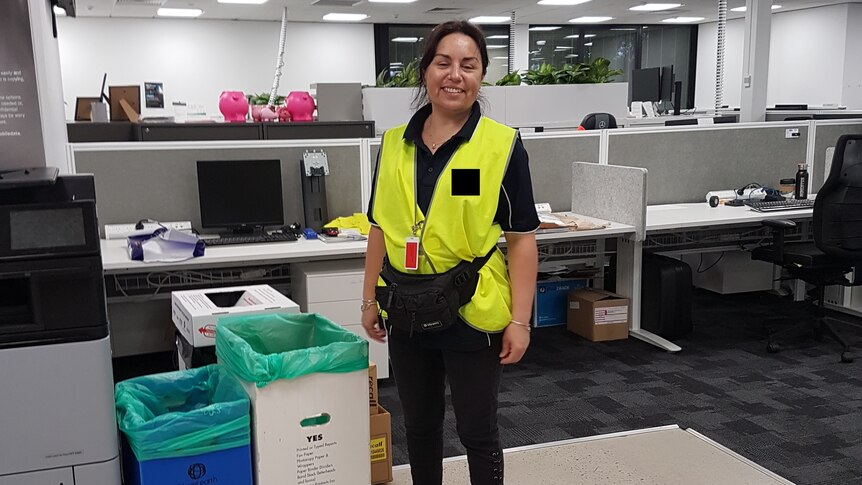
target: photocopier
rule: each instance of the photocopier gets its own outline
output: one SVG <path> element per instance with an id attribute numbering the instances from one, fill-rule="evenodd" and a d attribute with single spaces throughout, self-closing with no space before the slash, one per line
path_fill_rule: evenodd
<path id="1" fill-rule="evenodd" d="M 120 481 L 117 432 L 113 394 L 113 380 L 105 295 L 95 203 L 95 189 L 92 175 L 58 176 L 41 183 L 8 186 L 0 179 L 0 485 L 118 485 Z"/>

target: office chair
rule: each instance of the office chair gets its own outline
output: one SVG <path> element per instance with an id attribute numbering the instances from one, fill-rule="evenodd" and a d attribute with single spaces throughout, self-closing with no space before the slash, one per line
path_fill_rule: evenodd
<path id="1" fill-rule="evenodd" d="M 844 135 L 839 138 L 828 178 L 818 192 L 814 203 L 813 220 L 814 241 L 784 243 L 785 230 L 796 226 L 795 222 L 788 220 L 765 220 L 762 224 L 772 229 L 772 244 L 757 248 L 752 253 L 752 259 L 770 262 L 784 267 L 793 279 L 801 279 L 817 287 L 817 308 L 815 320 L 769 334 L 767 350 L 774 353 L 781 350 L 781 341 L 796 338 L 813 332 L 816 337 L 827 335 L 842 345 L 841 362 L 852 362 L 847 342 L 832 325 L 840 320 L 825 316 L 824 307 L 825 287 L 830 285 L 853 286 L 862 286 L 862 219 L 858 215 L 862 209 L 862 135 Z M 845 276 L 858 266 L 852 281 Z"/>
<path id="2" fill-rule="evenodd" d="M 578 128 L 580 130 L 614 129 L 618 127 L 615 117 L 609 113 L 591 113 L 586 115 Z"/>

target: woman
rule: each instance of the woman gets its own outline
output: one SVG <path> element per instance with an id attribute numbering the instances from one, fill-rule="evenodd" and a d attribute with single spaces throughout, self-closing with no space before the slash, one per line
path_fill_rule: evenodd
<path id="1" fill-rule="evenodd" d="M 429 103 L 417 111 L 408 124 L 387 131 L 383 136 L 368 215 L 373 225 L 368 240 L 362 308 L 362 324 L 370 338 L 383 343 L 388 333 L 390 359 L 404 413 L 413 484 L 442 484 L 442 428 L 445 406 L 445 379 L 449 381 L 459 437 L 466 449 L 472 485 L 503 484 L 503 459 L 497 424 L 497 397 L 503 365 L 518 363 L 531 341 L 529 323 L 536 281 L 537 252 L 534 232 L 539 224 L 533 199 L 526 152 L 516 131 L 482 116 L 476 99 L 489 62 L 483 33 L 467 21 L 450 21 L 433 28 L 420 64 L 420 84 L 417 101 Z M 430 332 L 398 319 L 378 319 L 378 305 L 375 292 L 385 259 L 396 273 L 442 274 L 462 261 L 480 261 L 489 256 L 480 269 L 475 291 L 449 327 L 435 320 Z M 506 236 L 508 263 L 496 245 L 502 233 Z"/>

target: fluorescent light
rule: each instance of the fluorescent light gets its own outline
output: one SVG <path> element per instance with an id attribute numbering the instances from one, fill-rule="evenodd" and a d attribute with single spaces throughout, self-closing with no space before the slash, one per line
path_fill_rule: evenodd
<path id="1" fill-rule="evenodd" d="M 507 35 L 492 35 L 485 38 L 488 40 L 496 40 L 507 39 L 510 37 Z"/>
<path id="2" fill-rule="evenodd" d="M 555 50 L 570 50 L 573 48 L 570 46 L 555 46 Z"/>
<path id="3" fill-rule="evenodd" d="M 470 19 L 469 18 L 469 22 L 474 23 L 501 23 L 509 21 L 511 17 L 497 16 L 478 16 Z"/>
<path id="4" fill-rule="evenodd" d="M 540 46 L 544 46 L 546 44 L 546 40 L 537 40 L 536 43 L 536 45 Z"/>
<path id="5" fill-rule="evenodd" d="M 66 11 L 58 6 L 55 5 L 53 8 L 53 11 L 56 16 L 67 16 Z"/>
<path id="6" fill-rule="evenodd" d="M 323 20 L 328 21 L 341 21 L 343 22 L 360 21 L 369 17 L 365 14 L 343 13 L 328 13 L 322 17 Z"/>
<path id="7" fill-rule="evenodd" d="M 738 7 L 730 9 L 731 11 L 736 12 L 746 12 L 747 10 L 747 6 L 740 6 L 742 7 Z M 774 3 L 771 7 L 771 10 L 777 10 L 783 8 L 783 6 L 781 5 L 774 5 Z"/>
<path id="8" fill-rule="evenodd" d="M 562 27 L 556 26 L 534 26 L 536 27 L 531 27 L 527 30 L 532 31 L 554 31 L 559 29 Z"/>
<path id="9" fill-rule="evenodd" d="M 576 39 L 580 37 L 578 34 L 572 34 L 574 35 L 570 35 L 563 37 L 566 39 Z"/>
<path id="10" fill-rule="evenodd" d="M 218 3 L 227 4 L 243 4 L 258 5 L 263 4 L 268 2 L 268 0 L 218 0 Z"/>
<path id="11" fill-rule="evenodd" d="M 567 21 L 570 23 L 599 23 L 608 21 L 613 19 L 613 17 L 605 16 L 584 16 L 582 17 L 574 18 Z"/>
<path id="12" fill-rule="evenodd" d="M 662 20 L 662 22 L 667 23 L 688 23 L 697 22 L 705 19 L 702 17 L 676 17 L 674 18 L 670 18 Z"/>
<path id="13" fill-rule="evenodd" d="M 391 61 L 390 66 L 403 66 L 403 62 L 398 61 L 396 62 L 392 62 Z"/>
<path id="14" fill-rule="evenodd" d="M 589 0 L 541 0 L 537 2 L 540 5 L 568 6 L 581 4 L 591 1 Z"/>
<path id="15" fill-rule="evenodd" d="M 409 43 L 415 43 L 419 41 L 419 37 L 398 37 L 390 39 L 392 42 Z"/>
<path id="16" fill-rule="evenodd" d="M 629 10 L 634 11 L 659 11 L 671 9 L 676 8 L 682 5 L 678 3 L 648 3 L 646 4 L 640 5 L 629 8 Z"/>
<path id="17" fill-rule="evenodd" d="M 508 56 L 496 56 L 491 59 L 500 60 L 508 60 Z"/>
<path id="18" fill-rule="evenodd" d="M 505 45 L 486 45 L 486 48 L 489 49 L 501 49 L 506 48 L 509 46 Z"/>
<path id="19" fill-rule="evenodd" d="M 200 9 L 169 8 L 160 8 L 156 11 L 158 16 L 173 17 L 196 17 L 200 16 L 204 12 Z"/>
<path id="20" fill-rule="evenodd" d="M 612 28 L 608 30 L 615 31 L 635 31 L 638 29 L 634 28 Z"/>
<path id="21" fill-rule="evenodd" d="M 569 54 L 563 57 L 568 58 L 576 58 L 580 56 L 577 54 Z"/>
<path id="22" fill-rule="evenodd" d="M 369 2 L 376 3 L 412 3 L 416 1 L 417 0 L 368 0 Z"/>
<path id="23" fill-rule="evenodd" d="M 585 34 L 584 37 L 585 39 L 589 38 L 593 38 L 596 37 L 597 34 Z"/>
<path id="24" fill-rule="evenodd" d="M 583 45 L 589 47 L 593 46 L 593 43 L 591 42 L 587 43 L 586 43 Z"/>

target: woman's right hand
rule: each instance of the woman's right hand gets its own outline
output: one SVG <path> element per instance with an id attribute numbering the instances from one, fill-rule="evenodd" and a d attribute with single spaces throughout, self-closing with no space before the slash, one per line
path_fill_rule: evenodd
<path id="1" fill-rule="evenodd" d="M 378 310 L 375 304 L 374 306 L 368 308 L 362 312 L 361 323 L 368 337 L 376 342 L 385 343 L 386 332 L 383 328 L 378 316 Z"/>

